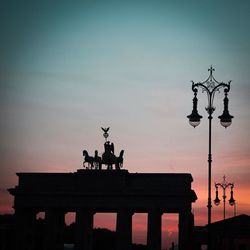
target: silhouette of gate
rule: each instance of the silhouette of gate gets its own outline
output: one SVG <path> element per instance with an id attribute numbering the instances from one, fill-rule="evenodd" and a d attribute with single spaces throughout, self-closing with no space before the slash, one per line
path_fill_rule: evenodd
<path id="1" fill-rule="evenodd" d="M 27 250 L 27 244 L 33 250 L 34 248 L 33 226 L 36 218 L 36 214 L 40 212 L 45 212 L 45 221 L 46 227 L 44 241 L 44 250 L 63 250 L 63 235 L 64 215 L 68 212 L 76 212 L 76 223 L 75 250 L 92 250 L 92 241 L 93 215 L 98 212 L 108 212 L 117 213 L 116 229 L 117 245 L 117 250 L 131 250 L 132 238 L 132 219 L 133 213 L 148 213 L 147 238 L 147 242 L 148 250 L 161 250 L 161 217 L 163 213 L 179 213 L 179 250 L 188 250 L 192 248 L 193 216 L 191 212 L 191 205 L 197 198 L 195 193 L 191 188 L 191 183 L 193 180 L 191 174 L 136 173 L 130 173 L 126 170 L 114 171 L 99 171 L 79 170 L 74 173 L 17 173 L 19 180 L 18 186 L 8 190 L 14 197 L 14 207 L 17 220 L 17 249 L 22 250 Z"/>

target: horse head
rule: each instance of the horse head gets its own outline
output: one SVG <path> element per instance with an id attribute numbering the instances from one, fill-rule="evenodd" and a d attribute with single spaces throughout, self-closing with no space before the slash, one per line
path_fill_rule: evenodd
<path id="1" fill-rule="evenodd" d="M 124 150 L 121 150 L 120 153 L 119 158 L 122 158 L 124 154 Z"/>
<path id="2" fill-rule="evenodd" d="M 83 156 L 88 156 L 88 154 L 87 150 L 83 150 Z"/>

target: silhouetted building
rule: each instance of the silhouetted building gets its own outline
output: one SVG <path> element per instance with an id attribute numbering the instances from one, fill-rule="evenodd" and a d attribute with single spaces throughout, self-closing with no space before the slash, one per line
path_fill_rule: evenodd
<path id="1" fill-rule="evenodd" d="M 201 250 L 203 245 L 207 245 L 207 237 L 208 239 L 207 232 L 208 234 L 207 230 L 207 227 L 205 226 L 195 226 L 194 229 L 194 250 Z"/>
<path id="2" fill-rule="evenodd" d="M 238 216 L 219 221 L 210 224 L 211 230 L 211 249 L 216 250 L 250 250 L 250 216 L 242 214 Z M 206 244 L 206 239 L 207 232 L 206 227 L 195 227 L 195 246 L 196 244 L 195 250 L 200 250 L 202 245 Z"/>
<path id="3" fill-rule="evenodd" d="M 9 190 L 14 197 L 14 205 L 16 220 L 16 249 L 21 250 L 32 250 L 36 249 L 36 239 L 34 233 L 34 229 L 36 214 L 40 212 L 45 212 L 45 237 L 39 245 L 45 250 L 63 250 L 64 216 L 66 212 L 76 212 L 75 245 L 75 250 L 93 250 L 93 217 L 96 212 L 106 212 L 117 213 L 116 230 L 116 250 L 132 250 L 132 219 L 133 213 L 148 213 L 147 238 L 147 244 L 148 250 L 161 250 L 161 218 L 163 213 L 179 213 L 179 250 L 192 250 L 193 215 L 191 212 L 192 204 L 197 198 L 195 193 L 191 188 L 191 184 L 193 180 L 191 174 L 169 174 L 129 173 L 125 170 L 104 171 L 100 170 L 79 170 L 75 173 L 18 173 L 19 181 L 18 186 Z"/>

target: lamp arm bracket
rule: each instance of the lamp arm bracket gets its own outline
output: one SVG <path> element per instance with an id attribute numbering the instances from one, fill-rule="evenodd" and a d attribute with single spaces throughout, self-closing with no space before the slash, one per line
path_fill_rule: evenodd
<path id="1" fill-rule="evenodd" d="M 220 188 L 224 189 L 224 185 L 221 184 L 221 183 L 216 183 L 215 185 L 217 188 L 222 187 Z"/>

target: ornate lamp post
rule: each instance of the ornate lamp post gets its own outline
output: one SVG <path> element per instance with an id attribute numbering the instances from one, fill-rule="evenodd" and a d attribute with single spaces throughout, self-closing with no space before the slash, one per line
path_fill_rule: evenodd
<path id="1" fill-rule="evenodd" d="M 225 210 L 226 198 L 226 190 L 227 188 L 231 188 L 230 195 L 230 199 L 228 200 L 230 205 L 233 206 L 235 205 L 235 199 L 233 197 L 233 193 L 234 183 L 228 183 L 225 176 L 223 176 L 223 182 L 219 183 L 215 183 L 216 193 L 216 197 L 214 201 L 214 202 L 217 207 L 220 203 L 220 200 L 218 196 L 218 189 L 219 187 L 223 189 L 223 197 L 222 195 L 223 201 L 223 217 L 225 221 L 226 214 Z"/>
<path id="2" fill-rule="evenodd" d="M 227 83 L 219 82 L 214 78 L 213 73 L 214 69 L 212 66 L 208 69 L 209 73 L 208 78 L 204 82 L 200 82 L 194 83 L 192 80 L 192 90 L 194 93 L 193 104 L 193 108 L 192 113 L 188 116 L 189 122 L 194 128 L 200 124 L 200 120 L 202 116 L 198 114 L 197 108 L 198 100 L 197 98 L 198 88 L 201 88 L 202 92 L 206 92 L 208 99 L 208 106 L 205 108 L 208 114 L 209 126 L 209 136 L 208 169 L 208 206 L 207 204 L 208 210 L 208 225 L 212 224 L 211 223 L 211 206 L 212 208 L 211 199 L 211 165 L 212 161 L 211 146 L 211 131 L 212 119 L 213 119 L 212 115 L 216 108 L 213 105 L 214 97 L 216 92 L 220 92 L 218 91 L 223 87 L 225 96 L 224 99 L 224 110 L 222 115 L 218 117 L 222 126 L 226 128 L 231 125 L 233 116 L 230 115 L 228 109 L 228 93 L 230 90 L 230 86 L 231 80 Z"/>

